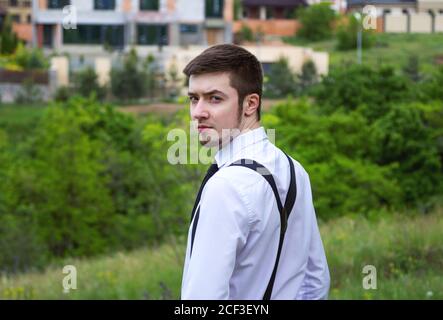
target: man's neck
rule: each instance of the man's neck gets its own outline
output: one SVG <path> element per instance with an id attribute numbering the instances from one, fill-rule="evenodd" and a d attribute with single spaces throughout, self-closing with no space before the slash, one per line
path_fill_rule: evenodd
<path id="1" fill-rule="evenodd" d="M 243 134 L 258 128 L 261 127 L 261 124 L 259 120 L 255 120 L 254 122 L 250 123 L 245 123 L 241 128 L 237 128 L 237 134 L 229 137 L 231 138 L 227 141 L 222 141 L 225 139 L 220 140 L 219 143 L 218 149 L 220 150 L 224 147 L 230 144 L 234 139 Z"/>

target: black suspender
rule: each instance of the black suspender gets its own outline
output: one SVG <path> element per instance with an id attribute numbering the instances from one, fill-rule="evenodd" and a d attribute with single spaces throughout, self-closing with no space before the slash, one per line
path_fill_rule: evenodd
<path id="1" fill-rule="evenodd" d="M 295 171 L 292 159 L 285 153 L 290 165 L 290 184 L 284 206 L 282 204 L 275 181 L 271 173 L 262 165 L 254 160 L 246 159 L 241 159 L 231 164 L 230 166 L 240 166 L 248 168 L 262 175 L 270 185 L 272 189 L 277 202 L 278 209 L 280 214 L 280 222 L 281 226 L 280 231 L 279 245 L 273 271 L 266 290 L 263 297 L 263 300 L 270 300 L 277 270 L 280 257 L 289 216 L 295 203 L 297 190 L 296 189 Z M 198 208 L 196 213 L 192 229 L 191 246 L 190 251 L 192 254 L 192 250 L 199 214 L 200 208 Z"/>
<path id="2" fill-rule="evenodd" d="M 241 166 L 249 168 L 261 174 L 267 181 L 270 185 L 274 193 L 277 203 L 280 215 L 280 222 L 281 226 L 280 231 L 280 236 L 278 249 L 273 271 L 263 298 L 263 300 L 270 300 L 280 257 L 287 225 L 288 219 L 294 205 L 296 198 L 296 186 L 294 165 L 291 158 L 286 154 L 285 154 L 288 159 L 290 166 L 290 184 L 284 207 L 282 205 L 275 181 L 271 173 L 262 165 L 253 160 L 243 159 L 236 161 L 229 166 Z"/>

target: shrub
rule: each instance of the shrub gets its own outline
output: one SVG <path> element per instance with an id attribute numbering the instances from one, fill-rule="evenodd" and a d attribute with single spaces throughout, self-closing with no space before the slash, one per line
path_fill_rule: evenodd
<path id="1" fill-rule="evenodd" d="M 144 95 L 146 86 L 145 85 L 147 78 L 147 73 L 140 65 L 136 51 L 133 47 L 128 55 L 124 58 L 123 67 L 118 69 L 114 68 L 111 71 L 111 90 L 113 95 L 118 98 L 125 101 L 141 98 Z"/>
<path id="2" fill-rule="evenodd" d="M 366 30 L 361 26 L 361 22 L 355 17 L 352 15 L 348 15 L 346 23 L 340 26 L 337 31 L 337 49 L 342 51 L 356 49 L 357 47 L 357 35 L 360 27 L 361 33 L 361 42 L 362 48 L 368 49 L 372 47 L 374 43 L 374 36 L 370 30 Z"/>
<path id="3" fill-rule="evenodd" d="M 47 70 L 49 67 L 49 61 L 44 55 L 40 48 L 26 48 L 23 44 L 19 44 L 15 53 L 13 60 L 15 64 L 26 70 L 30 70 L 41 69 Z"/>
<path id="4" fill-rule="evenodd" d="M 330 38 L 332 35 L 332 24 L 336 19 L 336 15 L 333 9 L 330 8 L 330 3 L 318 3 L 299 10 L 297 16 L 302 25 L 296 34 L 301 38 L 312 41 L 317 41 Z"/>
<path id="5" fill-rule="evenodd" d="M 73 79 L 73 88 L 76 93 L 82 96 L 87 97 L 92 94 L 95 94 L 98 100 L 103 100 L 106 95 L 106 88 L 99 85 L 98 81 L 98 77 L 93 68 L 87 66 L 87 68 L 78 72 L 74 74 Z"/>
<path id="6" fill-rule="evenodd" d="M 287 58 L 281 57 L 277 62 L 272 64 L 270 70 L 269 74 L 267 76 L 268 79 L 264 87 L 264 96 L 271 98 L 279 98 L 284 97 L 289 94 L 296 95 L 297 92 L 296 77 L 289 66 Z"/>
<path id="7" fill-rule="evenodd" d="M 14 53 L 19 42 L 19 41 L 16 34 L 12 31 L 12 23 L 10 15 L 6 15 L 6 18 L 4 19 L 2 29 L 0 35 L 0 53 L 3 54 L 10 54 Z"/>

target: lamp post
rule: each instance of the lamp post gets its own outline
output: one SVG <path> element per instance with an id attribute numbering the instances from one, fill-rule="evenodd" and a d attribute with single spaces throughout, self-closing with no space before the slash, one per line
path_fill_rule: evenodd
<path id="1" fill-rule="evenodd" d="M 359 12 L 355 12 L 354 15 L 355 19 L 356 18 L 358 26 L 357 31 L 357 58 L 358 64 L 361 64 L 362 62 L 362 24 L 361 20 L 362 16 Z"/>

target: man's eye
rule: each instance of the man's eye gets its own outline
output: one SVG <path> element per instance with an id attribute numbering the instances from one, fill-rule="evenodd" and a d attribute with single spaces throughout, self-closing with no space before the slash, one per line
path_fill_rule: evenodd
<path id="1" fill-rule="evenodd" d="M 190 102 L 193 103 L 197 102 L 199 100 L 195 97 L 191 96 L 192 97 L 189 97 Z"/>
<path id="2" fill-rule="evenodd" d="M 220 97 L 216 96 L 211 96 L 211 101 L 214 102 L 220 102 L 222 99 Z"/>

